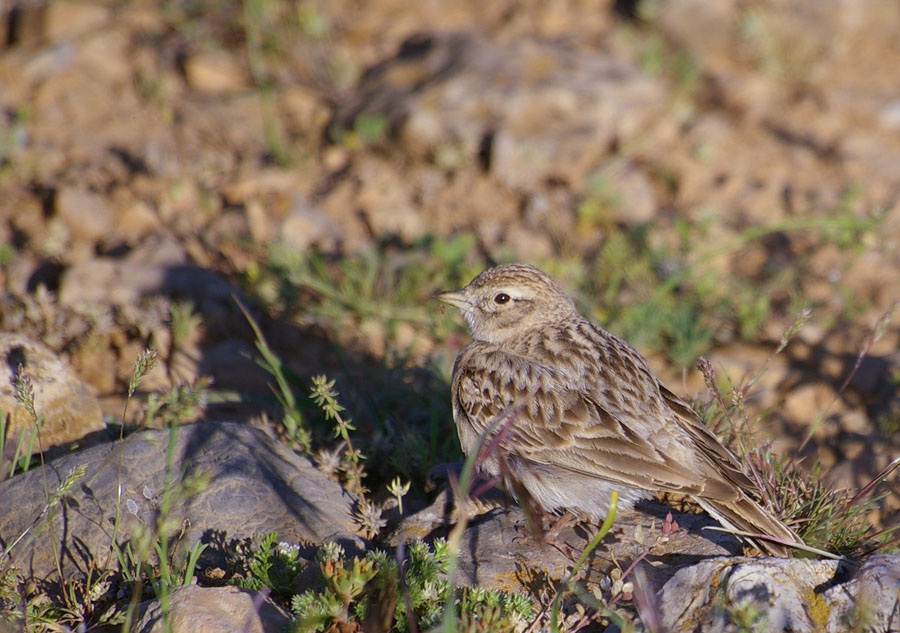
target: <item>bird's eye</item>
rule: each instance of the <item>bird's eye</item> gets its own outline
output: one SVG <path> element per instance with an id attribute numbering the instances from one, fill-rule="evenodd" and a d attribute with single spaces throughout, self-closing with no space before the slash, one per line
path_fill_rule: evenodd
<path id="1" fill-rule="evenodd" d="M 498 293 L 494 298 L 494 302 L 501 305 L 509 302 L 511 298 L 508 294 L 504 293 Z"/>

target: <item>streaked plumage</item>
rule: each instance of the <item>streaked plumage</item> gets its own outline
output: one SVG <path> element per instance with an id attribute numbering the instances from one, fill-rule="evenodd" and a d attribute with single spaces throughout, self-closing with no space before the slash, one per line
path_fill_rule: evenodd
<path id="1" fill-rule="evenodd" d="M 485 270 L 460 291 L 442 293 L 437 298 L 460 309 L 474 338 L 460 353 L 454 365 L 452 391 L 453 415 L 463 450 L 468 453 L 497 416 L 513 409 L 510 434 L 482 467 L 490 474 L 506 477 L 511 490 L 524 490 L 544 511 L 567 510 L 580 517 L 597 521 L 606 516 L 611 490 L 618 490 L 620 505 L 626 507 L 658 490 L 688 494 L 725 526 L 799 543 L 794 533 L 752 498 L 752 485 L 734 455 L 721 444 L 690 407 L 665 388 L 652 373 L 644 357 L 628 343 L 586 320 L 557 284 L 538 268 L 521 264 L 508 264 Z M 767 553 L 786 556 L 788 548 L 761 540 L 754 544 Z"/>

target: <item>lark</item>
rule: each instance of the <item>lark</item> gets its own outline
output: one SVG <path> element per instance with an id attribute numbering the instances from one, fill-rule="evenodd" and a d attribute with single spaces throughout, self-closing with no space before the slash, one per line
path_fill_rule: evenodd
<path id="1" fill-rule="evenodd" d="M 509 264 L 487 269 L 460 290 L 441 293 L 436 298 L 461 310 L 473 338 L 455 360 L 452 385 L 452 411 L 463 452 L 472 451 L 483 434 L 505 416 L 510 427 L 481 466 L 485 474 L 503 479 L 508 489 L 519 496 L 527 495 L 546 513 L 567 511 L 581 519 L 598 522 L 607 514 L 612 490 L 618 492 L 620 509 L 661 491 L 688 495 L 726 528 L 773 537 L 787 543 L 803 543 L 783 522 L 754 500 L 754 487 L 735 455 L 723 446 L 687 403 L 678 398 L 654 376 L 645 358 L 632 346 L 581 316 L 574 303 L 548 275 L 531 265 Z M 751 542 L 765 554 L 789 556 L 789 547 L 758 538 Z"/>

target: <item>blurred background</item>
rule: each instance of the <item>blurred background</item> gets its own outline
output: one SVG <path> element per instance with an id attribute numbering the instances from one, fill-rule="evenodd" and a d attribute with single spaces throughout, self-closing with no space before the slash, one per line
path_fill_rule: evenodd
<path id="1" fill-rule="evenodd" d="M 447 384 L 453 359 L 467 338 L 457 314 L 443 314 L 431 295 L 461 285 L 493 262 L 520 260 L 541 266 L 565 285 L 585 314 L 638 347 L 672 390 L 692 400 L 713 424 L 738 422 L 741 443 L 765 444 L 843 487 L 862 486 L 900 453 L 900 362 L 897 308 L 900 297 L 900 4 L 881 0 L 613 1 L 290 0 L 90 2 L 6 0 L 0 7 L 0 328 L 38 340 L 66 359 L 99 400 L 108 425 L 120 425 L 130 377 L 142 349 L 154 347 L 162 360 L 140 390 L 168 390 L 212 377 L 195 416 L 238 418 L 274 429 L 308 452 L 332 436 L 317 407 L 306 399 L 311 376 L 328 374 L 353 419 L 373 484 L 401 473 L 421 492 L 429 467 L 458 458 Z M 259 340 L 234 299 L 244 304 L 296 388 L 298 420 L 291 421 L 268 386 L 272 377 L 255 362 Z M 897 476 L 881 484 L 882 504 L 869 518 L 877 527 L 897 523 Z M 716 376 L 696 370 L 698 359 L 708 358 Z"/>

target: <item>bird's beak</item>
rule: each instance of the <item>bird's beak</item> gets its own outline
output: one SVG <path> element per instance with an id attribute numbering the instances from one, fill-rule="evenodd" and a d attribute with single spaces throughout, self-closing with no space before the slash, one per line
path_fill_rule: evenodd
<path id="1" fill-rule="evenodd" d="M 464 294 L 460 289 L 456 291 L 449 291 L 437 294 L 434 298 L 443 303 L 451 305 L 461 310 L 463 310 L 469 306 L 469 304 Z"/>

